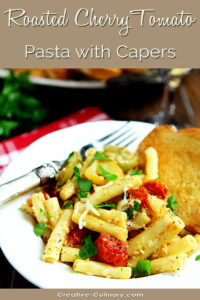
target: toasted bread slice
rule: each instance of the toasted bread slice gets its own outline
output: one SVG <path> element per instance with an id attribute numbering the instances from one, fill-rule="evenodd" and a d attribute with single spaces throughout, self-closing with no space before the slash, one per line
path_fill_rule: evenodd
<path id="1" fill-rule="evenodd" d="M 145 166 L 145 149 L 151 146 L 157 149 L 159 161 L 159 174 L 162 182 L 163 182 L 169 187 L 169 194 L 172 194 L 176 199 L 178 203 L 175 213 L 182 218 L 188 230 L 194 233 L 200 233 L 200 129 L 196 129 L 194 128 L 175 131 L 172 127 L 167 125 L 165 126 L 157 126 L 140 144 L 138 150 L 139 164 Z"/>

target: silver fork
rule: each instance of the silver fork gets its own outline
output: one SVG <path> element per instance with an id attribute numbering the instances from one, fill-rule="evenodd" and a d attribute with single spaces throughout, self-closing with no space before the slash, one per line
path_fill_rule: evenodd
<path id="1" fill-rule="evenodd" d="M 0 207 L 6 203 L 31 190 L 39 186 L 42 186 L 50 182 L 55 179 L 55 175 L 59 172 L 64 162 L 65 161 L 52 161 L 43 165 L 34 169 L 30 172 L 24 175 L 13 180 L 0 185 Z M 126 147 L 135 141 L 139 136 L 136 130 L 131 126 L 130 122 L 127 122 L 114 131 L 90 144 L 84 145 L 79 151 L 85 160 L 85 153 L 88 148 L 93 147 L 99 150 L 105 146 L 110 144 L 122 147 Z"/>

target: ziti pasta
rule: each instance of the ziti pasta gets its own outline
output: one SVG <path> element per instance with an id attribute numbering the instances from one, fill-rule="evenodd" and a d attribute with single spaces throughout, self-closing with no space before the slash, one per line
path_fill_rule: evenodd
<path id="1" fill-rule="evenodd" d="M 59 261 L 71 265 L 74 271 L 88 275 L 100 276 L 108 278 L 126 279 L 167 272 L 174 272 L 184 267 L 189 256 L 199 249 L 199 234 L 193 237 L 189 232 L 183 236 L 185 226 L 182 220 L 173 213 L 177 203 L 173 195 L 169 195 L 167 186 L 160 181 L 158 173 L 158 156 L 156 150 L 151 147 L 146 150 L 146 165 L 144 170 L 140 170 L 137 164 L 137 154 L 132 154 L 126 149 L 113 146 L 106 146 L 100 153 L 92 148 L 87 150 L 85 161 L 78 152 L 73 152 L 69 155 L 56 178 L 56 182 L 31 195 L 26 204 L 22 204 L 23 211 L 30 214 L 35 218 L 36 224 L 33 232 L 44 239 L 45 247 L 44 254 L 40 257 L 46 262 L 51 263 Z"/>

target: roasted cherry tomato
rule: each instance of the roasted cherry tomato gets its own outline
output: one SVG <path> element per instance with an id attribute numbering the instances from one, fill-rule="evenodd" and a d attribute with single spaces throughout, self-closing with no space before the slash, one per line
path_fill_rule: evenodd
<path id="1" fill-rule="evenodd" d="M 74 229 L 69 232 L 67 236 L 67 244 L 71 246 L 79 246 L 83 245 L 81 244 L 81 240 L 86 236 L 88 232 L 87 233 L 87 229 L 83 228 L 84 229 L 80 229 L 76 228 L 78 229 Z"/>
<path id="2" fill-rule="evenodd" d="M 141 201 L 141 205 L 142 203 L 143 205 L 147 202 L 148 198 L 148 194 L 146 188 L 142 187 L 138 188 L 140 189 L 132 189 L 128 190 L 128 192 L 130 199 L 137 199 Z"/>
<path id="3" fill-rule="evenodd" d="M 97 247 L 98 254 L 97 254 L 100 261 L 105 262 L 111 264 L 115 266 L 126 266 L 128 262 L 128 245 L 126 241 L 121 241 L 109 235 L 101 233 L 100 235 L 95 242 L 95 244 Z"/>
<path id="4" fill-rule="evenodd" d="M 163 200 L 167 197 L 168 189 L 166 185 L 162 183 L 157 179 L 156 180 L 152 180 L 148 181 L 147 182 L 143 184 L 143 188 L 144 187 L 147 189 L 148 193 L 157 197 Z"/>

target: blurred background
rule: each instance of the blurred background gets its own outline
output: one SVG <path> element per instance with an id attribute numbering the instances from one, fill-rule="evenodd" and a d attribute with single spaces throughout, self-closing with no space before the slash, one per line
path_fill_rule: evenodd
<path id="1" fill-rule="evenodd" d="M 185 127 L 200 127 L 200 70 L 184 69 L 70 69 L 15 69 L 11 72 L 8 70 L 0 70 L 0 140 L 31 130 L 65 116 L 87 106 L 96 106 L 108 114 L 112 119 L 121 120 L 134 120 L 150 122 L 160 124 L 175 124 L 178 128 Z"/>
<path id="2" fill-rule="evenodd" d="M 10 70 L 0 69 L 0 173 L 17 154 L 37 138 L 49 132 L 86 121 L 106 119 L 142 121 L 158 124 L 172 124 L 178 128 L 195 127 L 200 127 L 200 69 L 182 69 L 177 69 L 29 69 L 18 69 Z M 0 276 L 0 288 L 28 288 L 34 286 L 19 275 L 10 265 L 0 250 L 0 259 L 3 271 Z"/>

